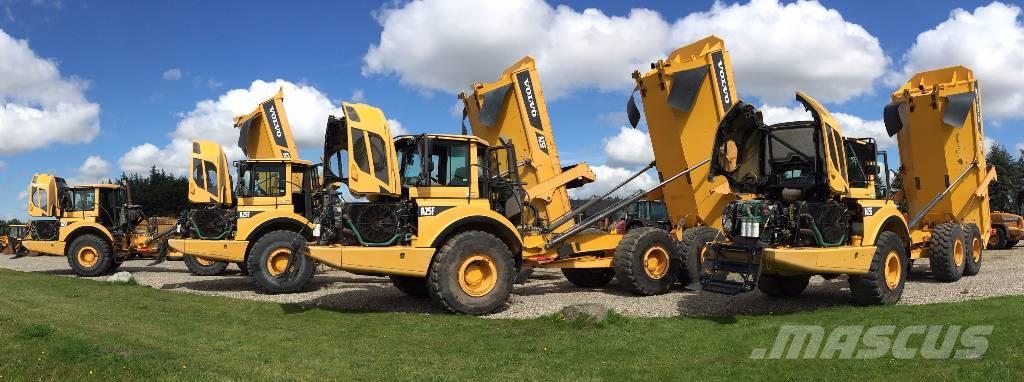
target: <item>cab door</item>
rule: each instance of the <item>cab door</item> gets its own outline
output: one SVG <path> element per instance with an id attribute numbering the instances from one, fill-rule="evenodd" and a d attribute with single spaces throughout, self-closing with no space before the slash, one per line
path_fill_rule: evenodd
<path id="1" fill-rule="evenodd" d="M 845 152 L 844 138 L 839 130 L 840 126 L 835 118 L 817 101 L 803 93 L 797 91 L 796 98 L 812 115 L 820 130 L 821 141 L 818 146 L 822 151 L 822 158 L 824 162 L 825 176 L 831 191 L 835 193 L 845 194 L 849 193 L 849 183 L 847 179 L 847 160 Z"/>
<path id="2" fill-rule="evenodd" d="M 189 199 L 191 203 L 200 204 L 226 205 L 231 204 L 233 197 L 231 187 L 231 182 L 227 159 L 222 147 L 217 142 L 197 140 L 193 142 L 193 147 L 190 164 L 189 179 Z"/>
<path id="3" fill-rule="evenodd" d="M 363 104 L 342 103 L 347 125 L 349 161 L 348 159 L 349 188 L 351 193 L 364 196 L 377 195 L 400 196 L 400 190 L 396 156 L 394 146 L 386 117 L 380 109 Z"/>

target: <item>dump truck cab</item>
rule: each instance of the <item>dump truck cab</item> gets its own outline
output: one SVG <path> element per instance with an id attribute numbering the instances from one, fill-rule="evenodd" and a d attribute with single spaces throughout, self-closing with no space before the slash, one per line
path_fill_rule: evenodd
<path id="1" fill-rule="evenodd" d="M 29 187 L 28 214 L 38 219 L 30 221 L 27 235 L 21 244 L 27 251 L 50 255 L 67 256 L 72 270 L 80 276 L 96 276 L 112 271 L 125 261 L 137 258 L 153 258 L 159 256 L 181 257 L 181 253 L 167 253 L 160 247 L 161 239 L 173 233 L 174 219 L 156 217 L 146 218 L 142 207 L 131 203 L 130 195 L 123 186 L 112 184 L 95 184 L 68 186 L 63 178 L 47 174 L 35 174 Z"/>
<path id="2" fill-rule="evenodd" d="M 232 180 L 231 167 L 223 148 L 215 141 L 193 140 L 189 177 L 189 199 L 191 207 L 178 218 L 183 237 L 168 241 L 171 248 L 191 255 L 193 259 L 186 264 L 193 272 L 203 275 L 217 275 L 224 271 L 228 263 L 236 263 L 245 275 L 250 272 L 249 257 L 260 239 L 271 240 L 305 241 L 310 238 L 315 228 L 309 217 L 314 214 L 316 199 L 312 193 L 320 187 L 319 167 L 311 162 L 299 158 L 285 110 L 283 92 L 279 91 L 247 114 L 236 117 L 234 125 L 239 131 L 238 145 L 247 159 L 232 163 L 238 179 Z M 263 266 L 275 275 L 283 272 L 281 266 L 291 252 L 282 251 L 271 255 Z"/>
<path id="3" fill-rule="evenodd" d="M 946 87 L 940 95 L 938 84 L 923 95 L 936 101 L 926 108 L 906 108 L 913 98 L 899 99 L 886 110 L 889 133 L 898 136 L 904 180 L 903 196 L 890 197 L 885 187 L 876 187 L 877 182 L 888 184 L 887 158 L 880 156 L 873 138 L 844 138 L 838 121 L 817 101 L 798 91 L 796 98 L 812 116 L 812 120 L 764 125 L 760 111 L 747 103 L 738 102 L 722 121 L 716 134 L 710 176 L 724 176 L 734 192 L 751 195 L 750 199 L 735 200 L 726 207 L 721 223 L 728 239 L 708 244 L 700 283 L 706 291 L 737 295 L 757 287 L 768 296 L 785 297 L 801 293 L 813 274 L 828 278 L 848 274 L 855 303 L 869 304 L 895 303 L 900 297 L 912 259 L 930 258 L 937 279 L 954 282 L 972 262 L 980 265 L 980 245 L 988 218 L 977 206 L 988 206 L 983 190 L 995 173 L 986 174 L 979 138 L 982 130 L 965 113 L 974 107 L 945 100 L 962 98 L 963 88 Z M 949 81 L 943 76 L 964 79 L 964 73 L 928 73 L 929 81 Z M 938 269 L 949 264 L 954 261 L 955 278 Z M 940 116 L 944 113 L 960 113 L 944 121 Z M 974 181 L 961 182 L 970 174 Z M 942 158 L 941 165 L 928 163 Z M 973 246 L 975 255 L 965 255 Z M 957 126 L 972 126 L 960 131 Z"/>

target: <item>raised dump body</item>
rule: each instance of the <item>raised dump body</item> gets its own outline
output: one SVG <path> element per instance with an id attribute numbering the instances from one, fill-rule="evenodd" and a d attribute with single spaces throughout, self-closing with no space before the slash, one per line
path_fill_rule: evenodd
<path id="1" fill-rule="evenodd" d="M 892 103 L 885 108 L 885 124 L 890 135 L 897 135 L 907 212 L 910 217 L 909 227 L 917 242 L 922 242 L 926 230 L 937 224 L 948 222 L 973 223 L 981 228 L 982 235 L 987 238 L 990 224 L 990 215 L 987 185 L 995 176 L 995 169 L 988 169 L 985 162 L 984 137 L 979 86 L 971 70 L 962 65 L 918 73 L 892 94 Z"/>
<path id="2" fill-rule="evenodd" d="M 665 59 L 652 64 L 652 69 L 643 74 L 638 71 L 633 74 L 641 98 L 660 180 L 697 165 L 711 157 L 714 138 L 719 122 L 739 98 L 733 79 L 730 57 L 721 38 L 710 36 L 675 50 Z M 683 229 L 700 225 L 721 228 L 721 214 L 726 204 L 736 198 L 729 193 L 727 181 L 722 177 L 709 178 L 709 166 L 701 165 L 690 172 L 685 179 L 666 184 L 661 193 L 673 225 Z M 635 128 L 641 116 L 631 97 L 627 112 L 631 123 Z"/>
<path id="3" fill-rule="evenodd" d="M 299 155 L 283 105 L 283 90 L 279 90 L 274 96 L 262 103 L 252 112 L 235 118 L 235 127 L 240 130 L 238 144 L 248 159 L 298 159 Z"/>
<path id="4" fill-rule="evenodd" d="M 493 146 L 509 143 L 514 146 L 518 178 L 522 182 L 531 205 L 536 208 L 541 222 L 553 232 L 561 232 L 572 227 L 572 218 L 556 226 L 549 224 L 572 211 L 567 190 L 593 181 L 596 174 L 584 163 L 562 167 L 555 144 L 550 122 L 534 59 L 527 56 L 502 72 L 498 80 L 490 83 L 477 83 L 473 85 L 473 93 L 459 96 L 464 100 L 466 113 L 472 127 L 472 134 L 483 139 Z M 503 163 L 496 168 L 508 169 L 510 165 Z M 506 157 L 498 157 L 498 161 L 504 161 Z"/>

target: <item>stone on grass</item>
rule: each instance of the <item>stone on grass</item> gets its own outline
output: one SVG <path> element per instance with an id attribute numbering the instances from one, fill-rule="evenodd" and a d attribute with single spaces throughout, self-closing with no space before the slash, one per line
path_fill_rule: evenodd
<path id="1" fill-rule="evenodd" d="M 610 310 L 608 307 L 602 304 L 594 303 L 585 303 L 583 304 L 579 304 L 567 306 L 562 309 L 561 314 L 564 319 L 572 321 L 582 319 L 597 322 L 601 322 L 607 318 Z"/>
<path id="2" fill-rule="evenodd" d="M 122 271 L 112 275 L 106 279 L 107 282 L 116 283 L 130 283 L 135 281 L 133 276 L 130 272 L 126 272 Z"/>

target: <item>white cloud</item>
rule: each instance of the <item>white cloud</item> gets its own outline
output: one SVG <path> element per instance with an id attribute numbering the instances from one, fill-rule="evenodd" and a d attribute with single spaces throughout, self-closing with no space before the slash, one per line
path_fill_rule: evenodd
<path id="1" fill-rule="evenodd" d="M 607 157 L 606 164 L 610 166 L 623 167 L 639 167 L 647 164 L 654 160 L 654 156 L 650 139 L 647 133 L 643 131 L 622 126 L 617 135 L 604 139 L 604 152 Z"/>
<path id="2" fill-rule="evenodd" d="M 78 144 L 91 142 L 100 131 L 99 117 L 100 106 L 87 100 L 84 94 L 88 82 L 74 77 L 63 79 L 54 60 L 39 58 L 29 46 L 27 40 L 16 40 L 0 29 L 0 76 L 0 136 L 4 137 L 4 144 L 0 146 L 0 154 L 14 154 L 44 147 L 54 143 Z"/>
<path id="3" fill-rule="evenodd" d="M 959 8 L 952 11 L 949 18 L 932 29 L 918 34 L 915 42 L 902 58 L 902 69 L 888 76 L 888 82 L 892 85 L 902 84 L 916 72 L 955 65 L 964 65 L 972 69 L 982 88 L 984 107 L 987 116 L 999 118 L 1024 118 L 1024 26 L 1021 19 L 1021 7 L 995 2 L 970 12 Z"/>
<path id="4" fill-rule="evenodd" d="M 783 5 L 778 0 L 754 0 L 746 4 L 726 4 L 716 2 L 709 11 L 693 13 L 675 22 L 672 28 L 672 40 L 676 45 L 693 41 L 710 34 L 716 34 L 724 39 L 731 55 L 738 90 L 741 94 L 754 96 L 764 102 L 777 104 L 790 101 L 795 90 L 805 91 L 823 102 L 843 102 L 857 96 L 871 93 L 874 81 L 883 75 L 890 60 L 883 52 L 877 39 L 859 25 L 848 21 L 836 10 L 826 8 L 816 1 L 800 1 Z"/>
<path id="5" fill-rule="evenodd" d="M 575 189 L 570 190 L 570 197 L 574 199 L 584 199 L 602 195 L 616 185 L 633 175 L 637 171 L 612 166 L 602 165 L 592 167 L 597 179 L 591 183 Z M 638 191 L 652 187 L 658 183 L 655 177 L 648 173 L 644 173 L 623 187 L 612 194 L 613 197 L 626 197 Z"/>
<path id="6" fill-rule="evenodd" d="M 896 141 L 894 137 L 888 137 L 883 120 L 866 120 L 857 116 L 833 111 L 832 116 L 839 122 L 841 131 L 844 137 L 851 138 L 874 138 L 878 144 L 880 148 L 896 147 Z M 791 107 L 784 107 L 765 105 L 760 108 L 765 124 L 772 124 L 795 121 L 809 121 L 813 119 L 810 113 L 801 106 Z"/>
<path id="7" fill-rule="evenodd" d="M 776 0 L 755 0 L 746 4 L 714 4 L 709 11 L 694 13 L 670 23 L 653 10 L 633 9 L 625 16 L 606 15 L 600 10 L 591 8 L 578 11 L 563 5 L 554 7 L 541 0 L 478 2 L 469 3 L 457 0 L 425 0 L 385 9 L 377 17 L 383 29 L 378 43 L 371 46 L 364 58 L 363 74 L 396 74 L 404 84 L 427 91 L 436 90 L 454 93 L 466 88 L 474 81 L 487 80 L 527 53 L 537 59 L 546 94 L 550 100 L 585 88 L 612 91 L 626 91 L 634 84 L 627 73 L 644 67 L 678 47 L 713 33 L 723 36 L 731 52 L 740 92 L 774 104 L 790 99 L 794 90 L 806 90 L 825 102 L 843 102 L 853 97 L 871 92 L 874 81 L 883 75 L 890 60 L 881 50 L 878 40 L 860 26 L 846 21 L 839 12 L 811 0 L 783 5 Z M 459 23 L 438 23 L 454 14 L 460 15 Z"/>
<path id="8" fill-rule="evenodd" d="M 355 89 L 349 99 L 350 102 L 364 102 L 365 100 L 365 94 L 363 90 L 361 89 Z"/>
<path id="9" fill-rule="evenodd" d="M 392 119 L 387 119 L 387 123 L 391 133 L 392 137 L 409 134 L 409 131 L 403 127 L 403 126 L 398 120 Z"/>
<path id="10" fill-rule="evenodd" d="M 172 68 L 167 70 L 163 72 L 162 76 L 164 80 L 179 80 L 183 77 L 183 73 L 180 69 L 176 68 Z"/>
<path id="11" fill-rule="evenodd" d="M 18 193 L 17 198 L 18 201 L 24 201 L 27 199 L 28 195 L 28 191 L 26 190 Z"/>
<path id="12" fill-rule="evenodd" d="M 831 114 L 837 119 L 841 126 L 843 136 L 849 138 L 874 138 L 879 148 L 895 148 L 897 143 L 895 137 L 890 137 L 886 131 L 883 120 L 866 120 L 857 116 L 838 112 Z"/>
<path id="13" fill-rule="evenodd" d="M 110 178 L 110 173 L 111 171 L 109 163 L 105 160 L 98 156 L 88 156 L 78 170 L 77 174 L 71 178 L 71 184 L 84 184 L 97 183 Z"/>
<path id="14" fill-rule="evenodd" d="M 634 9 L 626 16 L 610 16 L 597 9 L 578 11 L 566 6 L 553 7 L 541 0 L 471 2 L 455 0 L 429 0 L 412 2 L 379 12 L 378 19 L 383 28 L 379 42 L 371 46 L 364 58 L 363 74 L 396 74 L 402 83 L 427 91 L 436 90 L 454 93 L 468 88 L 472 82 L 493 79 L 504 68 L 528 54 L 537 59 L 546 95 L 551 99 L 565 95 L 575 89 L 592 88 L 603 90 L 619 90 L 628 88 L 632 82 L 628 74 L 665 54 L 670 25 L 652 10 Z M 459 23 L 437 22 L 449 19 L 459 14 Z"/>
<path id="15" fill-rule="evenodd" d="M 211 140 L 222 144 L 230 160 L 242 159 L 243 154 L 237 146 L 238 130 L 233 127 L 234 116 L 248 113 L 283 87 L 285 110 L 297 145 L 301 148 L 317 148 L 322 146 L 327 115 L 340 115 L 340 111 L 325 94 L 308 85 L 292 83 L 281 79 L 271 82 L 256 80 L 246 89 L 232 89 L 215 99 L 200 101 L 191 112 L 184 113 L 174 132 L 170 134 L 171 142 L 161 147 L 150 142 L 133 147 L 119 159 L 119 165 L 126 172 L 144 172 L 154 165 L 176 174 L 184 174 L 190 157 L 191 143 L 193 139 Z"/>
<path id="16" fill-rule="evenodd" d="M 786 122 L 799 121 L 808 121 L 813 120 L 812 115 L 802 107 L 783 107 L 767 105 L 763 105 L 758 110 L 762 111 L 763 122 L 768 125 Z"/>
<path id="17" fill-rule="evenodd" d="M 216 79 L 211 78 L 207 80 L 207 86 L 212 89 L 221 88 L 224 84 L 221 82 L 216 80 Z"/>

